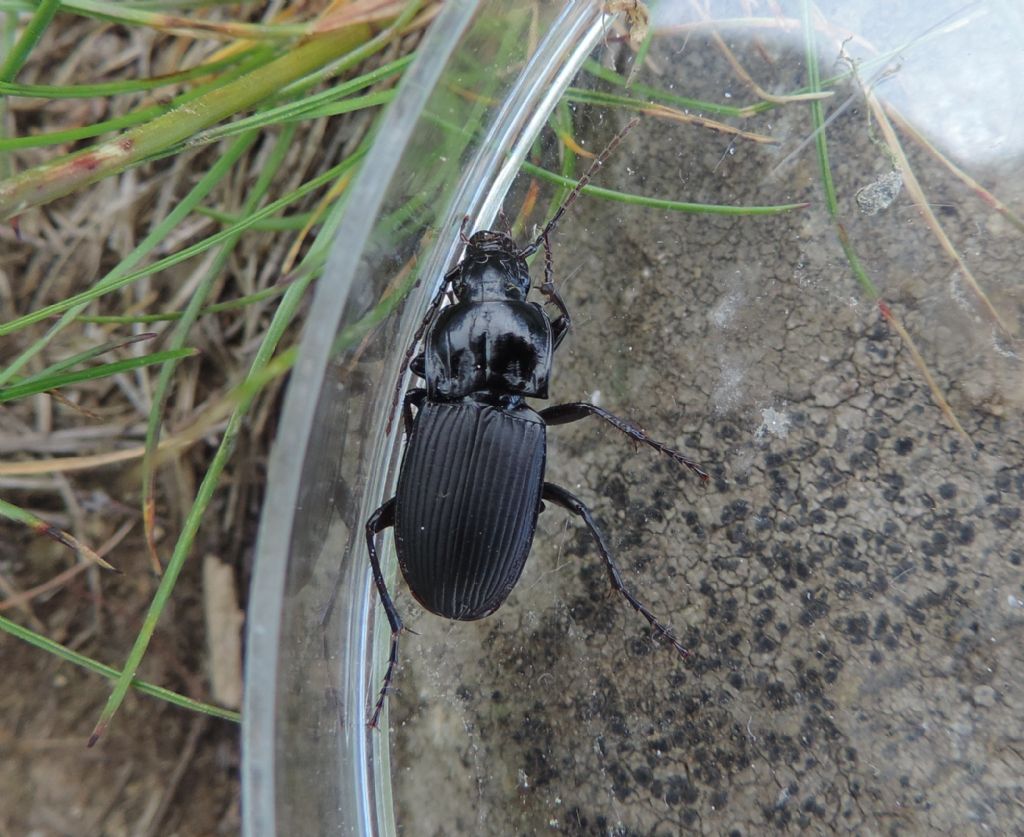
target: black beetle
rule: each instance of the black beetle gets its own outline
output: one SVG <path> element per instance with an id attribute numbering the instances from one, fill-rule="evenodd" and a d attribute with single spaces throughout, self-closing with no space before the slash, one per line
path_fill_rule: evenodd
<path id="1" fill-rule="evenodd" d="M 570 329 L 570 316 L 553 285 L 549 235 L 564 212 L 637 120 L 633 120 L 612 140 L 531 244 L 520 250 L 509 235 L 491 229 L 464 236 L 465 256 L 445 277 L 405 359 L 413 373 L 426 380 L 426 388 L 409 389 L 401 408 L 407 437 L 396 494 L 373 513 L 366 524 L 366 536 L 374 580 L 392 632 L 389 664 L 369 725 L 376 727 L 397 661 L 398 638 L 403 626 L 383 579 L 374 536 L 393 525 L 399 565 L 413 595 L 425 609 L 451 620 L 475 620 L 489 615 L 501 606 L 519 579 L 530 549 L 544 499 L 581 517 L 595 539 L 615 589 L 685 657 L 688 652 L 659 620 L 625 588 L 618 568 L 587 507 L 566 489 L 544 481 L 547 426 L 572 422 L 592 415 L 683 464 L 705 481 L 709 476 L 687 456 L 647 436 L 641 429 L 593 404 L 579 402 L 552 406 L 535 413 L 523 399 L 547 398 L 552 356 Z M 527 301 L 531 281 L 526 260 L 544 244 L 546 280 L 537 290 L 560 311 L 553 323 L 539 304 Z M 438 313 L 450 285 L 456 301 Z M 425 332 L 425 349 L 408 363 Z"/>

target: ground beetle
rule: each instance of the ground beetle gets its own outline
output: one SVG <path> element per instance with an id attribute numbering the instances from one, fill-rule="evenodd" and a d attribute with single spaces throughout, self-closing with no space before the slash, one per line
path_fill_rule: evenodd
<path id="1" fill-rule="evenodd" d="M 612 140 L 532 243 L 520 250 L 510 235 L 489 229 L 466 237 L 463 223 L 464 258 L 445 276 L 404 362 L 427 386 L 407 391 L 402 410 L 407 439 L 396 494 L 373 513 L 366 524 L 366 536 L 374 580 L 392 632 L 388 668 L 369 724 L 376 727 L 396 665 L 402 622 L 385 585 L 374 537 L 393 525 L 399 565 L 413 595 L 425 609 L 451 620 L 476 620 L 497 611 L 517 583 L 530 550 L 543 500 L 549 501 L 581 517 L 595 539 L 615 589 L 684 656 L 688 651 L 625 586 L 618 568 L 587 507 L 566 489 L 544 481 L 547 426 L 569 423 L 590 416 L 599 417 L 635 441 L 645 443 L 690 469 L 706 482 L 707 474 L 687 456 L 647 436 L 640 428 L 590 403 L 559 404 L 536 412 L 523 401 L 526 397 L 547 398 L 552 356 L 570 329 L 570 315 L 554 287 L 549 234 L 592 176 L 637 120 L 633 120 Z M 552 322 L 539 304 L 527 301 L 531 283 L 526 259 L 544 245 L 546 279 L 537 289 L 559 312 Z M 453 293 L 454 303 L 440 311 L 442 300 Z M 425 333 L 424 350 L 412 358 Z"/>

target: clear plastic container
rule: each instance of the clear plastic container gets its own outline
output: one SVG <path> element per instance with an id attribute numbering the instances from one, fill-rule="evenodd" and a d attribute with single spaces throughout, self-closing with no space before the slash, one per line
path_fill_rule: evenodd
<path id="1" fill-rule="evenodd" d="M 386 731 L 372 732 L 365 723 L 382 672 L 374 663 L 374 647 L 388 641 L 388 625 L 369 594 L 370 570 L 365 554 L 364 521 L 391 489 L 400 421 L 387 437 L 384 430 L 401 361 L 437 284 L 457 252 L 461 218 L 468 215 L 474 229 L 489 226 L 526 152 L 564 89 L 608 23 L 599 6 L 585 1 L 538 7 L 533 3 L 455 2 L 446 5 L 429 31 L 351 196 L 349 211 L 327 270 L 318 286 L 276 441 L 250 602 L 244 748 L 244 815 L 247 834 L 394 833 Z M 419 280 L 398 315 L 377 328 L 379 310 L 394 307 L 396 286 L 407 285 L 414 262 Z M 483 140 L 476 141 L 469 127 L 484 125 Z"/>
<path id="2" fill-rule="evenodd" d="M 885 3 L 788 4 L 762 18 L 716 3 L 717 23 L 701 19 L 687 2 L 657 5 L 652 48 L 628 86 L 602 87 L 602 64 L 629 74 L 629 50 L 606 30 L 599 4 L 445 3 L 361 176 L 329 270 L 320 283 L 275 447 L 250 609 L 244 744 L 244 806 L 246 834 L 751 834 L 788 828 L 897 833 L 1011 831 L 1019 815 L 1024 613 L 1019 352 L 1022 171 L 1012 85 L 1021 74 L 1020 15 L 1008 4 L 894 9 Z M 686 663 L 651 638 L 645 622 L 612 592 L 588 532 L 560 510 L 545 511 L 523 579 L 497 614 L 475 623 L 446 622 L 422 611 L 393 574 L 390 586 L 407 627 L 389 710 L 379 733 L 366 728 L 387 655 L 388 627 L 371 584 L 363 524 L 394 489 L 401 425 L 384 434 L 399 366 L 439 279 L 458 256 L 460 219 L 489 228 L 501 204 L 514 217 L 532 180 L 514 177 L 564 90 L 592 50 L 594 60 L 573 86 L 653 100 L 595 184 L 629 194 L 733 207 L 809 203 L 785 213 L 741 216 L 583 198 L 554 238 L 555 277 L 575 320 L 552 374 L 552 403 L 590 399 L 698 458 L 714 476 L 709 486 L 597 422 L 550 428 L 547 476 L 590 504 L 633 590 L 694 652 Z M 811 30 L 831 98 L 823 103 L 834 209 L 830 207 L 809 104 L 778 101 L 807 84 L 805 33 Z M 576 143 L 598 151 L 635 110 L 598 106 L 585 90 L 568 94 Z M 559 170 L 558 147 L 537 144 L 545 168 Z M 530 224 L 549 213 L 551 189 L 543 185 Z M 697 104 L 756 106 L 739 118 Z M 421 280 L 395 312 L 390 307 L 414 275 Z M 394 574 L 390 536 L 379 541 Z"/>

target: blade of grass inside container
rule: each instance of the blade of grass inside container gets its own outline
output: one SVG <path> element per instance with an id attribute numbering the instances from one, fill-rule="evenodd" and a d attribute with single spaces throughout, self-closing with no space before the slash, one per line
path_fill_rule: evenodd
<path id="1" fill-rule="evenodd" d="M 765 144 L 775 144 L 779 141 L 768 135 L 740 129 L 722 122 L 661 104 L 656 104 L 625 96 L 618 96 L 599 91 L 591 91 L 572 88 L 566 91 L 566 97 L 569 101 L 614 108 L 632 110 L 652 116 L 695 125 L 723 134 L 730 135 Z"/>
<path id="2" fill-rule="evenodd" d="M 871 90 L 867 90 L 865 95 L 869 106 L 880 128 L 886 144 L 902 174 L 904 187 L 912 198 L 923 219 L 942 249 L 955 264 L 964 283 L 978 301 L 988 317 L 1000 330 L 1005 338 L 1016 339 L 1012 328 L 992 302 L 972 272 L 943 229 L 906 157 L 901 144 L 884 110 Z"/>
<path id="3" fill-rule="evenodd" d="M 805 208 L 810 204 L 806 202 L 776 205 L 752 206 L 734 206 L 690 203 L 639 195 L 588 185 L 580 193 L 612 201 L 651 208 L 694 213 L 705 213 L 732 216 L 761 215 L 772 215 Z M 576 183 L 571 178 L 567 178 L 530 163 L 524 163 L 522 169 L 532 175 L 552 183 L 572 187 Z"/>
<path id="4" fill-rule="evenodd" d="M 593 77 L 622 88 L 628 87 L 636 96 L 627 98 L 637 104 L 648 104 L 652 101 L 665 103 L 676 107 L 701 113 L 712 113 L 722 116 L 745 118 L 776 107 L 770 102 L 762 102 L 749 106 L 726 105 L 679 96 L 675 94 L 633 81 L 627 85 L 627 79 L 613 70 L 604 67 L 598 62 L 589 58 L 583 65 L 583 69 Z M 578 88 L 569 88 L 577 92 Z"/>
<path id="5" fill-rule="evenodd" d="M 891 104 L 883 103 L 884 111 L 896 125 L 915 142 L 930 154 L 944 167 L 971 190 L 984 202 L 1020 231 L 1024 233 L 1024 220 L 999 198 L 967 173 L 946 156 L 923 134 Z"/>
<path id="6" fill-rule="evenodd" d="M 826 208 L 835 227 L 838 240 L 857 281 L 885 319 L 892 325 L 909 350 L 935 401 L 947 419 L 969 446 L 973 444 L 926 365 L 923 357 L 909 333 L 895 316 L 890 307 L 882 300 L 877 288 L 866 272 L 853 246 L 847 231 L 839 216 L 837 199 L 829 163 L 824 115 L 821 100 L 816 100 L 809 103 L 821 178 L 826 200 Z M 802 15 L 805 43 L 805 54 L 810 90 L 817 90 L 821 83 L 814 32 L 810 17 L 810 0 L 802 0 Z"/>

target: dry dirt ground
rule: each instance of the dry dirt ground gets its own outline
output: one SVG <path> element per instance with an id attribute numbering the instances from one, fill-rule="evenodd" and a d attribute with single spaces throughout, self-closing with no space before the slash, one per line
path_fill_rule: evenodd
<path id="1" fill-rule="evenodd" d="M 236 834 L 239 828 L 238 728 L 229 722 L 202 718 L 145 696 L 131 695 L 107 734 L 92 750 L 85 743 L 110 690 L 105 681 L 6 636 L 0 640 L 0 663 L 5 673 L 0 700 L 0 835 L 47 835 Z M 104 599 L 97 607 L 87 582 L 81 577 L 51 601 L 35 603 L 34 614 L 47 634 L 79 641 L 78 649 L 113 664 L 120 662 L 110 650 L 129 648 L 153 585 L 103 585 Z M 205 642 L 196 580 L 185 580 L 169 623 L 158 635 L 144 677 L 199 696 L 207 693 L 202 663 Z M 27 588 L 34 578 L 20 559 L 4 556 L 4 574 Z M 12 552 L 33 555 L 33 550 L 5 529 L 5 545 Z M 104 618 L 101 636 L 90 625 L 98 612 Z"/>
<path id="2" fill-rule="evenodd" d="M 203 718 L 133 692 L 95 748 L 84 746 L 111 689 L 108 682 L 0 633 L 0 835 L 233 834 L 239 830 L 239 727 L 229 722 Z M 0 524 L 0 613 L 87 656 L 120 668 L 140 627 L 157 583 L 141 536 L 139 459 L 83 470 L 18 473 L 18 463 L 105 453 L 142 445 L 154 376 L 147 371 L 70 389 L 64 395 L 90 411 L 85 414 L 45 395 L 0 407 L 0 469 L 0 495 L 101 549 L 122 574 L 78 568 L 70 551 L 8 523 Z M 209 149 L 139 167 L 20 217 L 17 230 L 8 224 L 0 232 L 0 312 L 4 321 L 81 291 L 119 262 L 210 166 L 217 151 Z M 141 678 L 198 699 L 212 700 L 201 559 L 213 554 L 226 566 L 232 595 L 244 600 L 280 386 L 274 384 L 256 406 L 139 673 Z M 17 78 L 22 83 L 52 84 L 148 77 L 190 66 L 219 47 L 217 42 L 198 42 L 59 13 Z M 218 403 L 249 363 L 270 309 L 258 307 L 238 315 L 207 317 L 191 336 L 202 357 L 183 363 L 165 411 L 164 437 L 193 425 L 200 412 Z M 159 552 L 165 562 L 219 437 L 223 422 L 160 469 L 156 485 Z M 115 117 L 147 102 L 147 93 L 116 97 L 48 102 L 11 98 L 5 118 L 9 136 L 52 131 Z M 289 241 L 284 236 L 254 234 L 233 256 L 214 295 L 224 299 L 274 284 Z M 105 298 L 94 313 L 177 310 L 196 265 L 192 263 Z M 307 177 L 336 157 L 343 140 L 332 121 L 301 130 L 284 168 L 286 180 Z M 164 332 L 166 323 L 137 328 L 90 325 L 66 329 L 45 358 L 48 362 L 142 330 Z M 259 142 L 209 201 L 236 210 L 261 165 Z M 209 220 L 193 219 L 164 244 L 163 255 L 215 231 Z M 0 341 L 0 363 L 9 361 L 44 331 L 46 324 Z M 16 171 L 87 144 L 18 152 Z"/>

